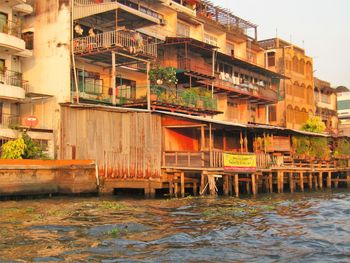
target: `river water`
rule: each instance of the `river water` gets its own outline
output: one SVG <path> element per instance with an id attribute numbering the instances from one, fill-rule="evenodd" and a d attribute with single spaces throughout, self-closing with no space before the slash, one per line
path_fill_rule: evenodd
<path id="1" fill-rule="evenodd" d="M 50 199 L 7 201 L 0 201 L 0 262 L 288 262 L 350 262 L 350 192 L 319 192 L 305 194 L 263 195 L 255 199 L 211 198 L 157 199 L 153 200 L 139 199 L 124 199 L 99 197 L 81 198 L 55 197 Z"/>

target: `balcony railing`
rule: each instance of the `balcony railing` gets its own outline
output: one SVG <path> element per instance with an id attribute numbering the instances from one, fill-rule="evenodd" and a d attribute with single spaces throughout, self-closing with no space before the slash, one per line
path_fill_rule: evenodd
<path id="1" fill-rule="evenodd" d="M 20 125 L 21 123 L 21 119 L 19 115 L 9 114 L 4 114 L 4 112 L 1 116 L 0 121 L 1 121 L 0 126 L 2 128 L 13 128 Z"/>
<path id="2" fill-rule="evenodd" d="M 19 22 L 15 22 L 8 20 L 7 19 L 6 23 L 0 23 L 0 32 L 3 33 L 15 36 L 19 38 L 21 38 L 22 31 L 21 27 L 21 23 Z"/>
<path id="3" fill-rule="evenodd" d="M 224 163 L 223 159 L 224 153 L 235 153 L 233 152 L 228 152 L 221 150 L 215 150 L 211 151 L 163 151 L 163 167 L 175 167 L 198 168 L 213 168 L 224 169 Z M 273 159 L 270 154 L 258 153 L 256 154 L 257 160 L 257 169 L 266 169 L 274 165 Z"/>
<path id="4" fill-rule="evenodd" d="M 0 71 L 0 84 L 4 84 L 7 85 L 20 87 L 25 88 L 26 84 L 26 82 L 24 82 L 22 77 L 22 73 L 17 72 L 9 70 L 2 70 L 4 71 Z"/>
<path id="5" fill-rule="evenodd" d="M 212 70 L 210 65 L 199 62 L 195 60 L 192 60 L 189 58 L 178 59 L 178 68 L 185 70 L 199 73 L 207 76 L 211 76 L 212 74 Z"/>
<path id="6" fill-rule="evenodd" d="M 128 0 L 75 0 L 74 3 L 77 6 L 86 6 L 90 5 L 103 4 L 116 2 L 146 14 L 158 19 L 163 19 L 163 15 L 162 15 L 151 9 L 141 4 Z"/>
<path id="7" fill-rule="evenodd" d="M 148 43 L 148 40 L 142 36 L 138 33 L 126 31 L 109 31 L 92 36 L 82 37 L 74 39 L 74 53 L 87 53 L 99 51 L 108 49 L 117 48 L 121 48 L 127 51 L 131 54 L 136 55 L 141 54 L 147 56 L 153 57 L 157 57 L 157 43 Z"/>
<path id="8" fill-rule="evenodd" d="M 228 90 L 246 95 L 250 95 L 251 96 L 274 101 L 277 101 L 278 97 L 277 98 L 277 93 L 275 90 L 271 89 L 271 87 L 262 82 L 254 83 L 247 82 L 245 83 L 240 83 L 240 79 L 231 76 L 227 78 L 221 74 L 214 82 L 214 86 L 221 87 L 222 87 Z"/>
<path id="9" fill-rule="evenodd" d="M 151 99 L 152 103 L 160 104 L 166 106 L 174 107 L 174 106 L 187 108 L 190 109 L 194 109 L 198 111 L 217 111 L 217 100 L 209 96 L 205 96 L 197 94 L 192 90 L 188 89 L 181 89 L 170 88 L 158 86 L 151 86 Z"/>

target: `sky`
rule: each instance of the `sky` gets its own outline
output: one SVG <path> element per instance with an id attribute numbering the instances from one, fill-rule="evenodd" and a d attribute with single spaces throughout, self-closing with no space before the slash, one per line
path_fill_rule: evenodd
<path id="1" fill-rule="evenodd" d="M 292 43 L 305 49 L 307 55 L 313 57 L 314 63 L 314 76 L 323 80 L 330 82 L 333 87 L 342 85 L 350 88 L 350 1 L 348 0 L 282 0 L 212 0 L 213 3 L 222 7 L 229 8 L 235 15 L 258 25 L 258 39 L 260 40 L 275 37 L 277 36 L 288 41 L 292 40 Z"/>

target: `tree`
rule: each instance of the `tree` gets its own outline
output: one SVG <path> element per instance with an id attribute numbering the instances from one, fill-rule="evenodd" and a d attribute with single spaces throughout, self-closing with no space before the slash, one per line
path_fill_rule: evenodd
<path id="1" fill-rule="evenodd" d="M 302 126 L 301 130 L 306 131 L 319 133 L 323 133 L 325 131 L 326 127 L 324 123 L 322 121 L 320 117 L 316 116 L 307 120 L 306 123 Z"/>

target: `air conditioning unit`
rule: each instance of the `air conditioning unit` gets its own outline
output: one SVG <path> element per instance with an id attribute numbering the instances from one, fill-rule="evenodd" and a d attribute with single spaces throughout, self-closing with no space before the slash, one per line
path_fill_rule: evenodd
<path id="1" fill-rule="evenodd" d="M 167 21 L 164 19 L 160 19 L 160 24 L 163 25 L 167 25 Z"/>

